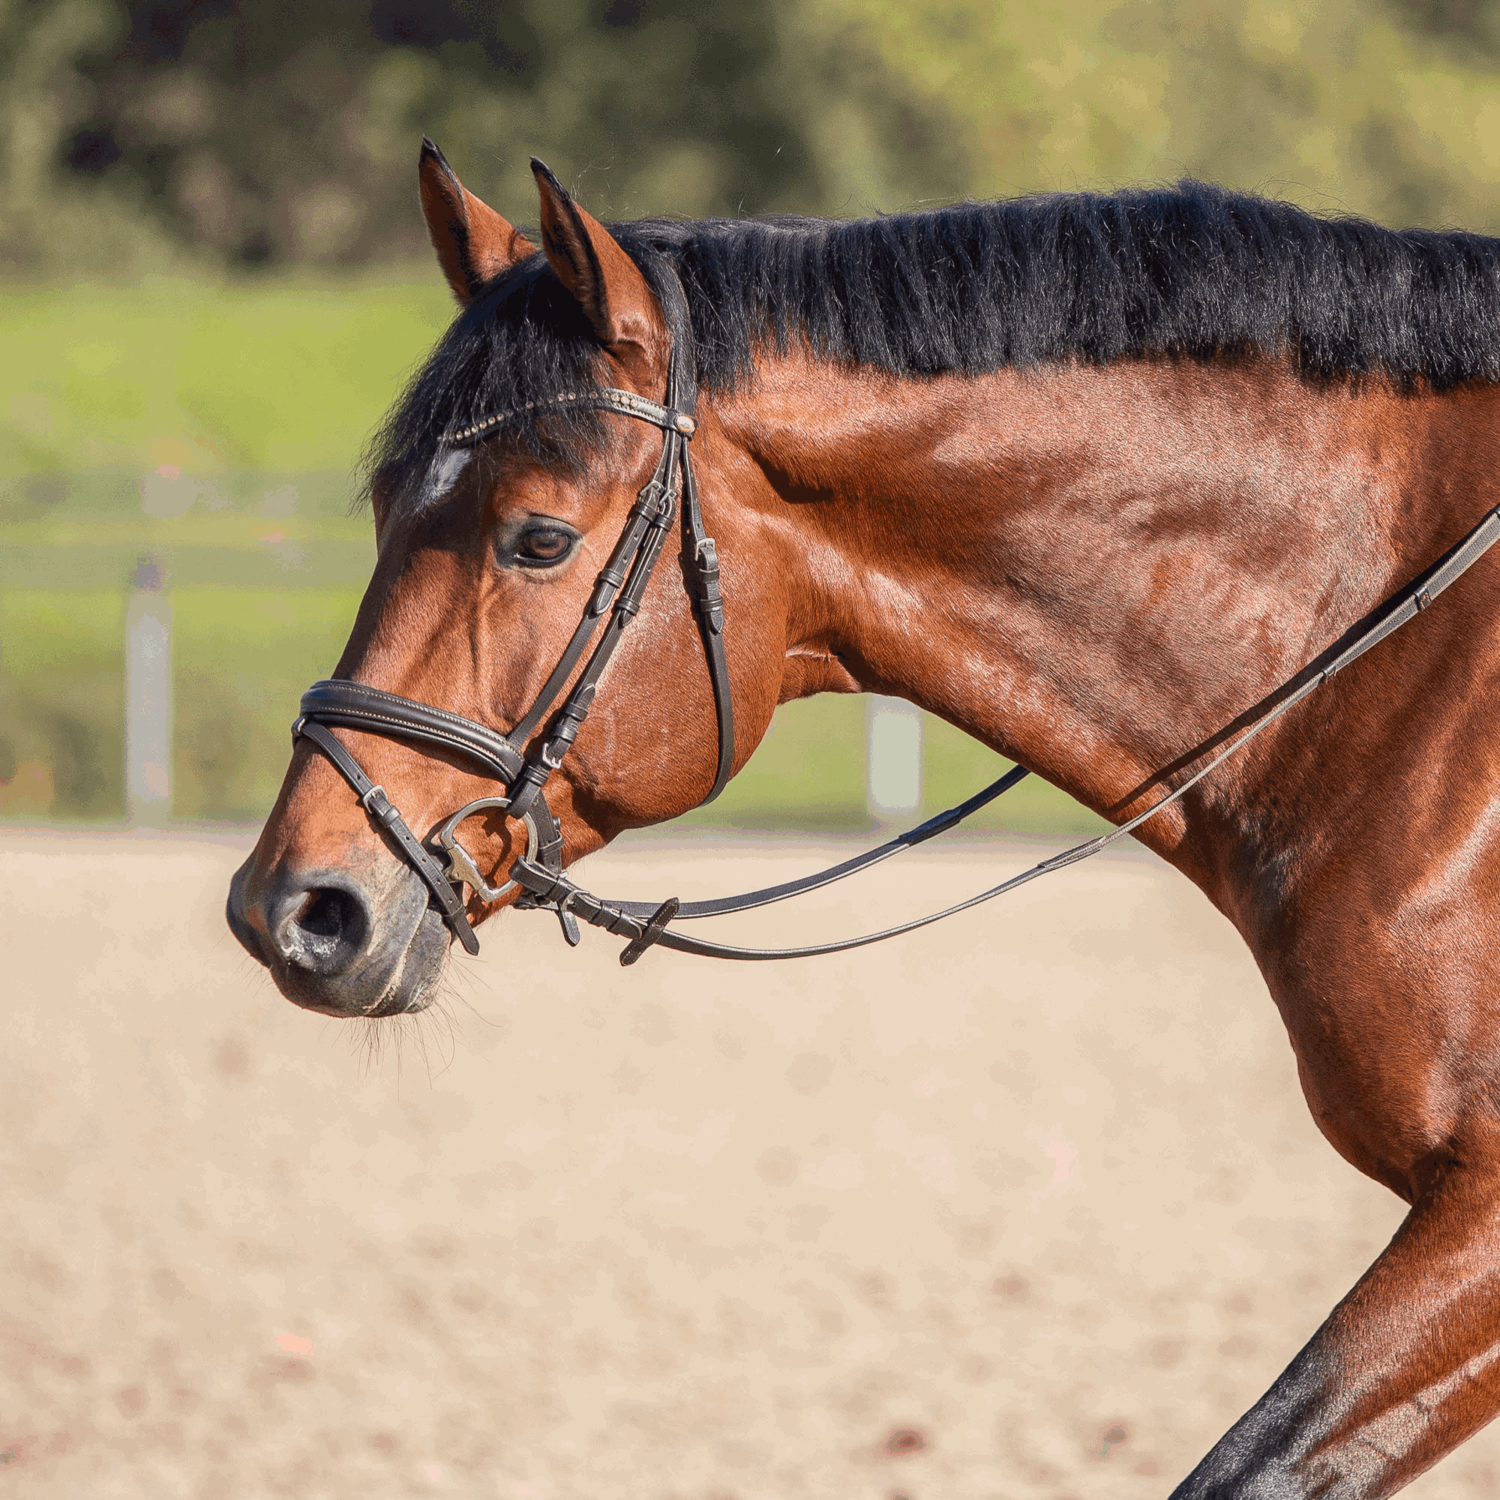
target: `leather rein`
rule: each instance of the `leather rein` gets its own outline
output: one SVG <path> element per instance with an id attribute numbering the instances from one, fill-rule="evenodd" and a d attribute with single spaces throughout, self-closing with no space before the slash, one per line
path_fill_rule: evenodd
<path id="1" fill-rule="evenodd" d="M 680 367 L 674 345 L 664 405 L 614 387 L 565 394 L 481 419 L 447 436 L 448 448 L 470 447 L 540 407 L 591 406 L 648 422 L 664 432 L 662 452 L 651 480 L 641 489 L 569 643 L 527 714 L 505 735 L 458 714 L 346 680 L 320 680 L 305 693 L 291 734 L 308 739 L 328 757 L 428 888 L 445 923 L 471 956 L 480 948 L 465 911 L 464 885 L 490 903 L 518 888 L 517 908 L 553 910 L 570 945 L 579 943 L 578 918 L 628 941 L 619 961 L 628 967 L 653 945 L 724 960 L 778 960 L 836 953 L 876 943 L 942 920 L 1103 851 L 1164 810 L 1359 656 L 1415 617 L 1500 539 L 1500 506 L 1493 510 L 1432 566 L 1380 606 L 1367 627 L 1341 648 L 1329 648 L 1262 701 L 1277 700 L 1199 770 L 1143 812 L 1108 832 L 1060 852 L 965 901 L 874 933 L 794 948 L 744 948 L 691 937 L 668 924 L 750 910 L 833 884 L 947 831 L 1019 783 L 1029 772 L 1017 766 L 970 798 L 872 850 L 815 874 L 741 895 L 685 904 L 674 898 L 660 904 L 601 899 L 572 882 L 562 871 L 562 828 L 545 801 L 544 786 L 574 743 L 621 636 L 638 612 L 680 502 L 686 575 L 702 634 L 716 705 L 719 755 L 708 803 L 722 792 L 733 770 L 735 745 L 731 686 L 723 639 L 724 619 L 715 542 L 705 531 L 688 445 L 695 431 L 696 381 Z M 461 756 L 507 787 L 507 795 L 475 799 L 443 819 L 426 841 L 418 839 L 391 800 L 329 731 L 332 725 L 428 744 Z M 525 825 L 528 845 L 499 887 L 488 882 L 456 835 L 461 822 L 484 810 L 500 813 Z M 602 627 L 603 633 L 533 756 L 524 752 Z"/>

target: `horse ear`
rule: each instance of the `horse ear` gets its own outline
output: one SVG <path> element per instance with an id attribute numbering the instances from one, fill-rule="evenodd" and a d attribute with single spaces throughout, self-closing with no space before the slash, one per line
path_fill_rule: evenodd
<path id="1" fill-rule="evenodd" d="M 442 269 L 460 305 L 465 306 L 485 282 L 536 251 L 530 241 L 494 210 L 465 189 L 438 147 L 424 136 L 419 163 L 419 186 L 421 203 L 430 236 Z"/>
<path id="2" fill-rule="evenodd" d="M 628 345 L 650 355 L 667 333 L 660 306 L 640 269 L 599 222 L 579 207 L 546 165 L 533 157 L 531 164 L 540 191 L 543 252 L 556 275 L 578 302 L 599 340 L 618 357 Z"/>

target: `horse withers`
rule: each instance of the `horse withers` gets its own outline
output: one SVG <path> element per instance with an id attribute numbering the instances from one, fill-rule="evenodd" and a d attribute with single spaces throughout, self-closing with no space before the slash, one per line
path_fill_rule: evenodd
<path id="1" fill-rule="evenodd" d="M 1186 183 L 1173 190 L 1043 197 L 850 223 L 811 220 L 597 223 L 537 163 L 541 249 L 467 191 L 429 143 L 419 169 L 426 223 L 462 312 L 383 428 L 371 473 L 379 559 L 326 701 L 366 703 L 364 719 L 309 711 L 277 804 L 229 896 L 230 926 L 294 1002 L 340 1017 L 416 1011 L 432 1000 L 453 938 L 536 889 L 507 879 L 519 869 L 561 869 L 620 833 L 686 812 L 750 755 L 779 703 L 826 690 L 906 696 L 1122 824 L 1187 777 L 1495 506 L 1500 376 L 1500 241 L 1316 219 L 1288 206 Z M 1177 1489 L 1184 1498 L 1388 1495 L 1491 1419 L 1500 1405 L 1500 923 L 1499 723 L 1500 561 L 1489 555 L 1414 623 L 1368 653 L 1140 830 L 1139 836 L 1203 889 L 1249 943 L 1287 1026 L 1313 1117 L 1339 1152 L 1411 1205 L 1393 1241 L 1272 1387 Z M 715 606 L 700 548 L 665 546 L 682 514 L 689 442 L 699 510 L 715 541 Z M 467 874 L 419 864 L 458 809 Z M 706 649 L 717 607 L 723 682 Z M 734 705 L 725 765 L 724 693 Z"/>

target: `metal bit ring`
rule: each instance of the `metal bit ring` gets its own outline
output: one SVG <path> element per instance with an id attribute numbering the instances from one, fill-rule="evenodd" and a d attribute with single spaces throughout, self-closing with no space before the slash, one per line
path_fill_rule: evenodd
<path id="1" fill-rule="evenodd" d="M 517 887 L 516 880 L 508 880 L 499 886 L 490 886 L 480 872 L 472 856 L 457 840 L 455 830 L 460 823 L 479 810 L 494 809 L 505 813 L 510 805 L 510 799 L 503 797 L 489 797 L 474 800 L 447 817 L 438 827 L 432 836 L 446 856 L 450 878 L 468 885 L 486 902 L 495 902 Z M 527 829 L 527 860 L 535 859 L 539 848 L 539 832 L 532 816 L 528 811 L 522 819 Z"/>

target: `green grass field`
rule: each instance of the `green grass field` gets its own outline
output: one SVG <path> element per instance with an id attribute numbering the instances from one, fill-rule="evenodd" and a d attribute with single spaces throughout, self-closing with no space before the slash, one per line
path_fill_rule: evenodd
<path id="1" fill-rule="evenodd" d="M 143 473 L 168 464 L 192 476 L 244 471 L 295 473 L 350 469 L 379 418 L 452 316 L 452 302 L 438 276 L 398 281 L 149 282 L 129 288 L 89 287 L 0 288 L 0 482 L 115 469 Z"/>
<path id="2" fill-rule="evenodd" d="M 406 283 L 161 283 L 133 289 L 0 289 L 0 583 L 0 818 L 115 819 L 123 816 L 122 637 L 129 579 L 145 553 L 161 563 L 173 612 L 175 698 L 173 815 L 182 820 L 253 820 L 269 810 L 287 760 L 289 724 L 303 687 L 334 667 L 374 556 L 368 517 L 350 511 L 353 466 L 382 412 L 446 324 L 451 304 L 435 276 Z M 864 699 L 826 697 L 783 708 L 758 753 L 717 803 L 692 819 L 722 827 L 864 828 Z M 1004 762 L 948 725 L 928 719 L 924 753 L 926 811 L 952 804 L 1000 773 Z M 1034 778 L 973 821 L 976 828 L 1058 833 L 1093 830 L 1101 820 Z"/>

